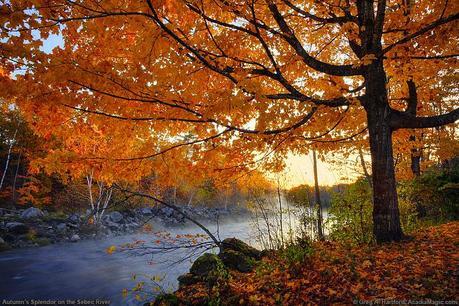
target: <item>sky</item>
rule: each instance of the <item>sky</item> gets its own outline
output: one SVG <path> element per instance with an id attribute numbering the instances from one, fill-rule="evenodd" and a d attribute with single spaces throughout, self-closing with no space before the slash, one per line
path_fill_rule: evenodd
<path id="1" fill-rule="evenodd" d="M 286 162 L 287 166 L 282 175 L 281 181 L 283 181 L 283 185 L 288 188 L 303 184 L 314 185 L 313 164 L 312 153 L 305 155 L 297 155 L 289 154 L 286 158 Z M 318 159 L 318 177 L 319 185 L 323 186 L 325 185 L 330 186 L 342 183 L 348 183 L 355 180 L 358 175 L 349 165 L 338 167 L 336 165 L 324 162 Z M 328 154 L 327 159 L 333 158 L 333 154 Z"/>

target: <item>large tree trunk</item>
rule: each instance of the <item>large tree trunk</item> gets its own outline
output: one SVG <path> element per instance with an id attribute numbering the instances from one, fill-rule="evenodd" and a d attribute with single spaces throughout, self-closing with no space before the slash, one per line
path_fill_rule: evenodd
<path id="1" fill-rule="evenodd" d="M 397 193 L 394 166 L 392 142 L 392 131 L 389 125 L 390 108 L 387 100 L 386 81 L 386 77 L 381 63 L 372 65 L 369 69 L 365 77 L 367 85 L 367 98 L 365 106 L 367 113 L 370 147 L 372 162 L 373 192 L 373 230 L 377 242 L 399 241 L 403 235 L 400 223 Z"/>
<path id="2" fill-rule="evenodd" d="M 396 241 L 402 239 L 402 232 L 400 224 L 398 202 L 394 166 L 393 162 L 392 139 L 392 132 L 388 126 L 380 122 L 383 120 L 379 120 L 375 122 L 369 122 L 370 145 L 372 158 L 373 188 L 373 210 L 374 234 L 377 242 Z"/>

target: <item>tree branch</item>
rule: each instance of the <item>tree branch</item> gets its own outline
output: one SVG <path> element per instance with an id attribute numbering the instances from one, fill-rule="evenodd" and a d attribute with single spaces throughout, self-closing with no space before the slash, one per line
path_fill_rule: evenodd
<path id="1" fill-rule="evenodd" d="M 300 8 L 292 3 L 291 1 L 287 0 L 282 0 L 285 4 L 301 15 L 306 18 L 309 18 L 320 23 L 328 24 L 332 23 L 336 23 L 340 24 L 348 22 L 354 22 L 357 20 L 354 16 L 350 15 L 332 17 L 328 18 L 325 18 L 319 17 L 308 12 Z"/>
<path id="2" fill-rule="evenodd" d="M 396 46 L 407 42 L 433 29 L 439 26 L 458 19 L 459 17 L 459 13 L 456 13 L 445 18 L 441 18 L 434 22 L 424 27 L 413 33 L 408 35 L 394 43 L 388 46 L 382 50 L 382 54 L 384 54 L 388 52 L 394 48 Z"/>
<path id="3" fill-rule="evenodd" d="M 429 128 L 436 127 L 456 122 L 459 118 L 459 108 L 445 114 L 435 116 L 421 117 L 417 117 L 408 113 L 399 111 L 393 110 L 389 120 L 390 125 L 393 130 L 404 128 L 412 129 L 417 128 Z"/>
<path id="4" fill-rule="evenodd" d="M 135 192 L 122 188 L 119 186 L 115 185 L 120 191 L 136 196 L 150 199 L 157 203 L 172 209 L 181 215 L 186 219 L 190 221 L 196 225 L 204 231 L 220 249 L 221 245 L 221 241 L 214 236 L 206 227 L 196 220 L 190 217 L 179 208 L 178 206 L 168 203 L 148 194 L 143 193 L 139 192 Z"/>
<path id="5" fill-rule="evenodd" d="M 317 59 L 312 56 L 305 50 L 293 31 L 288 25 L 285 19 L 280 12 L 277 7 L 273 2 L 268 3 L 268 7 L 282 32 L 284 35 L 282 36 L 294 49 L 298 55 L 302 57 L 304 63 L 310 67 L 320 72 L 332 75 L 341 76 L 351 76 L 358 75 L 362 74 L 362 69 L 359 67 L 354 67 L 351 65 L 335 65 L 323 62 Z"/>

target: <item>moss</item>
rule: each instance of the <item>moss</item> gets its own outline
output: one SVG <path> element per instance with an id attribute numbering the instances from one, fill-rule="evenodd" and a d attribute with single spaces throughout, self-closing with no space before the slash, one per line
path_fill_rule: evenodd
<path id="1" fill-rule="evenodd" d="M 35 230 L 31 229 L 27 234 L 26 237 L 29 241 L 38 245 L 39 246 L 45 246 L 51 244 L 51 240 L 45 237 L 37 237 L 37 234 Z"/>
<path id="2" fill-rule="evenodd" d="M 166 294 L 161 294 L 157 296 L 153 304 L 155 306 L 174 306 L 179 305 L 179 300 L 176 295 L 169 293 L 164 293 Z"/>
<path id="3" fill-rule="evenodd" d="M 38 244 L 40 246 L 45 246 L 51 244 L 51 240 L 45 237 L 40 237 L 42 238 L 36 238 L 34 242 Z"/>
<path id="4" fill-rule="evenodd" d="M 234 250 L 228 249 L 220 253 L 219 256 L 223 262 L 228 268 L 238 270 L 238 271 L 246 273 L 252 271 L 254 266 L 254 260 L 240 252 Z"/>
<path id="5" fill-rule="evenodd" d="M 59 221 L 63 222 L 67 220 L 68 216 L 64 213 L 60 211 L 58 212 L 52 212 L 47 215 L 46 215 L 41 219 L 46 222 L 53 221 Z"/>
<path id="6" fill-rule="evenodd" d="M 178 277 L 179 288 L 180 287 L 191 285 L 197 283 L 201 281 L 201 278 L 194 275 L 190 273 L 186 273 Z"/>
<path id="7" fill-rule="evenodd" d="M 197 258 L 190 269 L 190 273 L 197 276 L 204 276 L 208 275 L 211 271 L 216 270 L 221 262 L 220 258 L 217 255 L 209 253 L 206 253 L 201 256 Z"/>
<path id="8" fill-rule="evenodd" d="M 262 255 L 260 251 L 250 246 L 244 242 L 238 239 L 234 238 L 228 238 L 222 241 L 222 251 L 231 250 L 241 253 L 246 256 L 251 257 L 257 259 L 261 259 L 261 255 Z"/>

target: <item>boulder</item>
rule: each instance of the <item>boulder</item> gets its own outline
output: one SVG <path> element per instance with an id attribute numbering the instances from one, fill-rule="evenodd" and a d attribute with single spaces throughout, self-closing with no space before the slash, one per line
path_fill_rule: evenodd
<path id="1" fill-rule="evenodd" d="M 48 245 L 52 243 L 50 239 L 45 237 L 39 237 L 41 238 L 36 238 L 34 241 L 34 243 L 38 246 L 44 246 Z"/>
<path id="2" fill-rule="evenodd" d="M 61 223 L 57 225 L 56 228 L 59 232 L 63 232 L 67 230 L 67 225 L 65 223 Z"/>
<path id="3" fill-rule="evenodd" d="M 126 209 L 122 211 L 122 215 L 128 218 L 134 218 L 135 216 L 135 211 L 128 209 Z"/>
<path id="4" fill-rule="evenodd" d="M 258 250 L 250 246 L 244 242 L 238 239 L 234 238 L 227 238 L 222 241 L 222 248 L 221 246 L 222 252 L 223 252 L 227 250 L 232 250 L 240 253 L 246 256 L 254 259 L 259 260 L 261 259 L 262 255 L 261 251 Z"/>
<path id="5" fill-rule="evenodd" d="M 254 259 L 245 255 L 240 252 L 234 250 L 228 249 L 218 254 L 219 257 L 225 265 L 226 267 L 245 273 L 252 271 L 254 267 Z"/>
<path id="6" fill-rule="evenodd" d="M 80 236 L 77 234 L 75 234 L 71 236 L 70 241 L 72 242 L 76 242 L 80 240 Z"/>
<path id="7" fill-rule="evenodd" d="M 6 227 L 9 232 L 13 234 L 18 234 L 16 235 L 24 234 L 28 233 L 29 229 L 29 227 L 23 223 L 19 222 L 8 222 L 7 224 L 6 222 Z"/>
<path id="8" fill-rule="evenodd" d="M 152 215 L 153 213 L 152 209 L 148 207 L 144 207 L 146 208 L 141 208 L 140 211 L 141 214 L 144 215 Z"/>
<path id="9" fill-rule="evenodd" d="M 8 233 L 7 233 L 3 235 L 3 239 L 8 243 L 11 244 L 15 242 L 16 238 L 16 236 L 12 234 Z"/>
<path id="10" fill-rule="evenodd" d="M 80 221 L 80 216 L 77 214 L 71 214 L 68 218 L 69 221 L 73 223 L 79 223 Z"/>
<path id="11" fill-rule="evenodd" d="M 120 212 L 116 211 L 114 211 L 109 214 L 110 221 L 117 223 L 119 223 L 123 220 L 123 216 Z"/>
<path id="12" fill-rule="evenodd" d="M 0 252 L 3 251 L 5 251 L 11 249 L 11 246 L 7 243 L 0 237 Z"/>
<path id="13" fill-rule="evenodd" d="M 195 284 L 201 281 L 201 278 L 190 273 L 186 273 L 178 277 L 177 281 L 178 279 L 179 288 L 181 287 Z"/>
<path id="14" fill-rule="evenodd" d="M 164 207 L 163 209 L 162 207 L 162 212 L 165 216 L 170 217 L 172 217 L 174 215 L 175 211 L 175 210 L 169 207 Z"/>
<path id="15" fill-rule="evenodd" d="M 109 229 L 113 231 L 117 231 L 121 229 L 121 225 L 110 221 L 106 223 L 106 225 Z"/>
<path id="16" fill-rule="evenodd" d="M 72 228 L 76 229 L 80 227 L 79 226 L 78 224 L 71 223 L 67 223 L 66 226 Z"/>
<path id="17" fill-rule="evenodd" d="M 170 293 L 165 293 L 158 295 L 155 299 L 153 306 L 159 306 L 163 305 L 172 306 L 176 306 L 180 305 L 179 299 L 174 294 Z M 147 305 L 151 305 L 151 302 L 150 304 Z"/>
<path id="18" fill-rule="evenodd" d="M 223 264 L 218 256 L 214 254 L 208 253 L 204 253 L 204 254 L 197 258 L 194 262 L 190 269 L 190 273 L 196 276 L 200 276 L 201 277 L 206 276 L 211 272 L 218 269 L 219 266 Z"/>
<path id="19" fill-rule="evenodd" d="M 22 212 L 20 216 L 23 219 L 27 219 L 43 217 L 45 216 L 44 212 L 39 209 L 34 207 L 30 207 Z"/>

